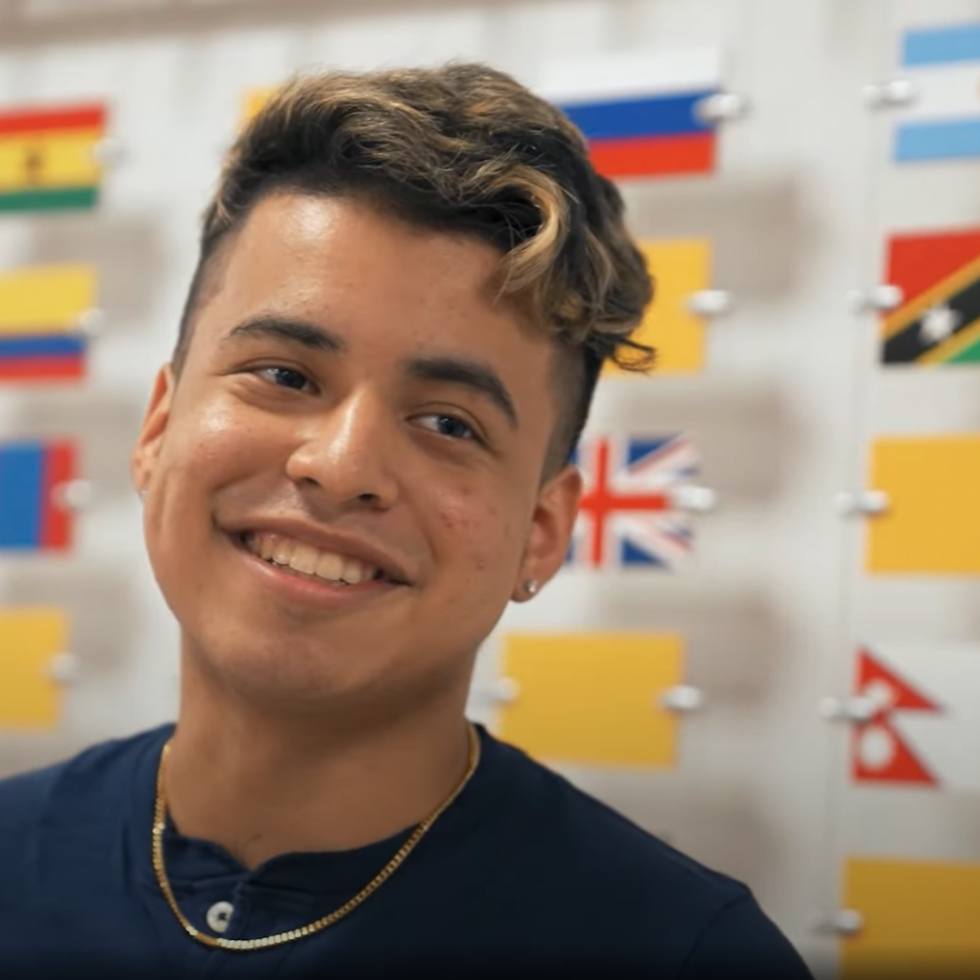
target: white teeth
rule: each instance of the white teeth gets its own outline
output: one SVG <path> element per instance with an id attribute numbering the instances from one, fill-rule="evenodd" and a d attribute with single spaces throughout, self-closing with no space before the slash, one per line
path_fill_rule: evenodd
<path id="1" fill-rule="evenodd" d="M 244 541 L 249 550 L 260 557 L 305 576 L 313 576 L 328 581 L 355 585 L 378 577 L 378 569 L 355 559 L 335 553 L 322 551 L 309 544 L 298 542 L 277 534 L 261 532 L 245 536 Z"/>
<path id="2" fill-rule="evenodd" d="M 307 574 L 313 574 L 316 570 L 320 554 L 319 550 L 312 546 L 305 544 L 297 544 L 288 565 L 295 570 Z"/>
<path id="3" fill-rule="evenodd" d="M 345 559 L 341 578 L 350 584 L 355 585 L 363 581 L 370 572 L 361 562 L 351 559 Z"/>
<path id="4" fill-rule="evenodd" d="M 273 547 L 272 560 L 281 565 L 289 565 L 294 549 L 294 543 L 288 539 L 281 537 L 277 535 L 273 535 L 274 540 Z"/>
<path id="5" fill-rule="evenodd" d="M 344 560 L 341 556 L 333 553 L 321 552 L 315 570 L 317 577 L 332 581 L 340 580 L 343 576 Z"/>

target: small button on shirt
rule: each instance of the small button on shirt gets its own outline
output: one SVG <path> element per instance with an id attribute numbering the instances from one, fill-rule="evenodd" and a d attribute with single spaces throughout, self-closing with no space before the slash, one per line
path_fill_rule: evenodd
<path id="1" fill-rule="evenodd" d="M 206 921 L 208 926 L 214 933 L 223 934 L 227 931 L 234 909 L 230 902 L 220 901 L 212 905 L 208 910 L 206 914 Z"/>
<path id="2" fill-rule="evenodd" d="M 58 766 L 0 781 L 0 975 L 6 980 L 225 978 L 244 980 L 409 976 L 482 978 L 565 975 L 680 980 L 809 980 L 807 968 L 744 885 L 694 862 L 480 728 L 482 758 L 474 777 L 399 869 L 359 907 L 317 934 L 274 947 L 242 952 L 211 947 L 189 936 L 168 906 L 153 871 L 151 845 L 155 780 L 161 749 L 173 730 L 168 726 L 134 737 L 100 745 Z M 299 928 L 335 911 L 372 880 L 403 844 L 412 828 L 384 841 L 346 852 L 284 854 L 248 870 L 213 842 L 184 836 L 171 824 L 162 835 L 168 876 L 181 913 L 202 933 L 228 939 L 260 938 Z"/>

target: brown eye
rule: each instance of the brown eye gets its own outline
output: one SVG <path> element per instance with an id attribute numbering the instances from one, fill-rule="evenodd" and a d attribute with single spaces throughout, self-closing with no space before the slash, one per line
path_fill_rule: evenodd
<path id="1" fill-rule="evenodd" d="M 258 370 L 257 373 L 265 378 L 278 387 L 284 387 L 301 390 L 309 383 L 305 375 L 295 369 L 282 367 L 271 367 Z"/>
<path id="2" fill-rule="evenodd" d="M 476 435 L 471 426 L 456 417 L 442 414 L 431 414 L 419 417 L 424 427 L 441 435 L 454 439 L 475 439 Z"/>

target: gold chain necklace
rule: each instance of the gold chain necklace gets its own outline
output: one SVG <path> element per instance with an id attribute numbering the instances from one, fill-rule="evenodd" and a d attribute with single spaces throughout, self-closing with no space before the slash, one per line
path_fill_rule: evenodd
<path id="1" fill-rule="evenodd" d="M 164 863 L 163 835 L 166 822 L 166 802 L 163 784 L 164 768 L 170 745 L 169 740 L 163 747 L 157 773 L 152 840 L 152 862 L 158 884 L 173 914 L 190 937 L 209 947 L 240 951 L 268 948 L 307 937 L 321 931 L 341 919 L 361 904 L 393 874 L 415 848 L 442 813 L 452 804 L 470 780 L 479 765 L 480 745 L 479 736 L 473 725 L 468 724 L 469 758 L 467 768 L 462 778 L 446 799 L 420 823 L 387 865 L 357 894 L 333 912 L 300 928 L 256 939 L 234 940 L 212 937 L 201 932 L 184 916 L 173 894 Z"/>

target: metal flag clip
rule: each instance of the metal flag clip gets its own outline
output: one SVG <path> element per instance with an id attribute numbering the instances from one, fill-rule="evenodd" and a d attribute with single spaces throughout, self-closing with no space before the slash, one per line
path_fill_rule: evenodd
<path id="1" fill-rule="evenodd" d="M 519 682 L 515 679 L 507 677 L 502 677 L 490 683 L 477 686 L 472 691 L 473 696 L 479 701 L 497 705 L 505 705 L 514 703 L 520 696 L 521 690 Z"/>
<path id="2" fill-rule="evenodd" d="M 692 713 L 701 709 L 705 703 L 702 689 L 688 685 L 677 685 L 662 692 L 658 700 L 659 705 L 662 709 L 684 714 Z"/>
<path id="3" fill-rule="evenodd" d="M 823 699 L 818 706 L 818 711 L 821 718 L 828 722 L 842 722 L 852 724 L 863 724 L 869 722 L 879 714 L 883 707 L 877 698 L 866 696 L 855 696 L 846 698 L 828 697 Z"/>
<path id="4" fill-rule="evenodd" d="M 127 152 L 119 141 L 110 137 L 106 137 L 95 143 L 90 151 L 94 161 L 101 166 L 110 168 L 117 167 L 127 159 Z"/>
<path id="5" fill-rule="evenodd" d="M 695 513 L 707 513 L 713 511 L 717 505 L 717 494 L 712 488 L 694 485 L 680 485 L 669 490 L 668 495 L 671 505 L 675 509 Z"/>
<path id="6" fill-rule="evenodd" d="M 811 914 L 809 922 L 811 932 L 848 937 L 856 935 L 863 929 L 864 921 L 863 915 L 859 911 L 852 909 L 837 909 L 832 911 L 819 911 Z"/>
<path id="7" fill-rule="evenodd" d="M 879 516 L 887 512 L 891 503 L 889 495 L 885 491 L 870 489 L 856 492 L 842 492 L 835 495 L 833 499 L 833 504 L 839 515 L 843 517 L 872 516 Z"/>
<path id="8" fill-rule="evenodd" d="M 53 656 L 48 665 L 48 674 L 51 679 L 58 683 L 65 685 L 71 685 L 77 682 L 80 670 L 77 656 L 67 652 L 63 652 Z"/>
<path id="9" fill-rule="evenodd" d="M 739 120 L 749 114 L 751 107 L 749 100 L 744 96 L 735 92 L 719 91 L 700 100 L 695 106 L 694 110 L 696 118 L 703 123 L 710 124 Z"/>
<path id="10" fill-rule="evenodd" d="M 100 335 L 103 331 L 105 324 L 105 316 L 104 311 L 98 308 L 91 308 L 82 312 L 77 319 L 77 329 L 86 336 L 93 337 Z"/>
<path id="11" fill-rule="evenodd" d="M 687 304 L 689 311 L 699 316 L 712 318 L 721 316 L 731 312 L 735 303 L 734 295 L 729 291 L 721 289 L 705 289 L 693 293 L 688 297 Z"/>
<path id="12" fill-rule="evenodd" d="M 869 84 L 864 87 L 862 94 L 865 105 L 870 109 L 874 110 L 909 107 L 917 101 L 920 93 L 919 86 L 910 78 L 895 78 L 883 82 Z"/>
<path id="13" fill-rule="evenodd" d="M 56 485 L 52 491 L 54 502 L 60 508 L 71 511 L 78 511 L 83 510 L 90 506 L 94 492 L 92 483 L 88 480 L 74 479 Z"/>
<path id="14" fill-rule="evenodd" d="M 853 290 L 848 293 L 847 299 L 852 310 L 858 314 L 891 312 L 901 306 L 904 300 L 904 293 L 900 286 L 888 283 L 884 283 L 876 286 L 867 291 Z"/>

